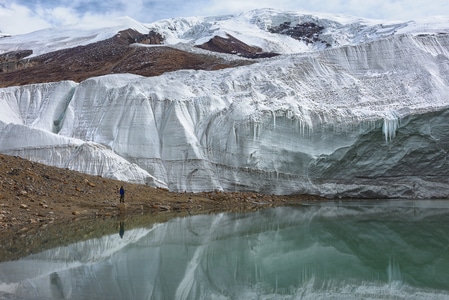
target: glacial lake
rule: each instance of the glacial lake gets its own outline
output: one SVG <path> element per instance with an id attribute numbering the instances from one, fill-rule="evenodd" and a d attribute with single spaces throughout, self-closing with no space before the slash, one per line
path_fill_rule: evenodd
<path id="1" fill-rule="evenodd" d="M 250 213 L 220 213 L 177 217 L 164 222 L 127 230 L 126 221 L 121 222 L 115 233 L 51 249 L 16 260 L 0 263 L 0 299 L 449 299 L 449 201 L 430 200 L 410 201 L 356 201 L 311 203 L 307 205 L 266 209 Z"/>

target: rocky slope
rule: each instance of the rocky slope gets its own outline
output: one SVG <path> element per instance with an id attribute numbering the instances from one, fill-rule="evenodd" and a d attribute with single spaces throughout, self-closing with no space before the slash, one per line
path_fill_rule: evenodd
<path id="1" fill-rule="evenodd" d="M 86 175 L 78 172 L 47 166 L 17 157 L 0 154 L 0 238 L 2 242 L 0 246 L 0 261 L 12 259 L 56 246 L 98 236 L 115 231 L 114 225 L 120 220 L 127 219 L 127 229 L 145 225 L 149 222 L 161 222 L 173 217 L 215 211 L 232 211 L 253 210 L 271 206 L 294 204 L 306 200 L 317 200 L 321 198 L 305 195 L 298 195 L 294 197 L 281 197 L 251 193 L 173 193 L 143 185 L 132 184 L 95 176 Z M 119 203 L 118 188 L 122 185 L 126 188 L 125 206 Z"/>
<path id="2" fill-rule="evenodd" d="M 0 198 L 1 202 L 0 228 L 9 228 L 26 224 L 37 224 L 41 225 L 81 218 L 115 217 L 122 213 L 129 213 L 145 211 L 170 211 L 208 209 L 215 208 L 228 210 L 250 206 L 276 205 L 289 202 L 293 199 L 301 199 L 302 196 L 292 197 L 281 197 L 251 193 L 223 193 L 219 192 L 201 193 L 173 193 L 163 189 L 155 188 L 144 185 L 135 184 L 84 174 L 74 171 L 52 167 L 26 160 L 19 157 L 0 155 Z M 126 192 L 126 211 L 120 206 L 118 188 L 123 185 Z M 314 199 L 314 196 L 303 196 L 307 199 Z"/>
<path id="3" fill-rule="evenodd" d="M 5 53 L 0 55 L 0 87 L 68 80 L 79 82 L 91 77 L 117 73 L 131 73 L 144 76 L 156 76 L 164 73 L 183 69 L 206 70 L 214 70 L 251 64 L 251 61 L 238 58 L 232 59 L 226 59 L 216 56 L 184 51 L 166 46 L 144 46 L 154 44 L 160 44 L 162 38 L 155 33 L 143 34 L 131 29 L 118 32 L 114 37 L 94 43 L 56 51 L 29 58 L 26 57 L 32 54 L 32 50 L 23 50 Z M 231 48 L 226 46 L 232 42 L 230 40 L 215 46 L 214 50 L 218 52 L 225 52 L 239 51 L 255 55 L 255 51 L 251 51 L 251 47 L 244 44 Z"/>

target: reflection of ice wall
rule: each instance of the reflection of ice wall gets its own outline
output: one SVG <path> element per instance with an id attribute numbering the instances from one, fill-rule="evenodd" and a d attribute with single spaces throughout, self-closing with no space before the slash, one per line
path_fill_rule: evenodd
<path id="1" fill-rule="evenodd" d="M 173 219 L 150 229 L 126 230 L 123 239 L 116 234 L 55 248 L 14 261 L 0 263 L 0 298 L 7 299 L 262 299 L 367 299 L 372 297 L 410 299 L 447 299 L 449 290 L 447 282 L 449 257 L 441 254 L 448 244 L 447 202 L 430 201 L 396 201 L 390 202 L 376 201 L 376 203 L 351 203 L 295 208 L 276 208 L 249 214 L 213 214 Z"/>
<path id="2" fill-rule="evenodd" d="M 181 71 L 150 78 L 124 74 L 92 78 L 81 83 L 65 82 L 0 89 L 1 120 L 4 128 L 21 128 L 22 141 L 16 139 L 18 129 L 0 131 L 0 150 L 5 153 L 16 154 L 53 165 L 71 168 L 89 173 L 167 186 L 175 191 L 226 190 L 256 190 L 268 193 L 316 193 L 328 196 L 411 197 L 442 197 L 449 193 L 448 173 L 446 164 L 449 135 L 444 120 L 447 113 L 449 88 L 448 37 L 443 35 L 411 36 L 397 35 L 366 44 L 331 49 L 309 55 L 288 55 L 260 62 L 251 66 L 211 72 L 197 71 Z M 74 151 L 74 146 L 83 144 L 83 151 Z"/>

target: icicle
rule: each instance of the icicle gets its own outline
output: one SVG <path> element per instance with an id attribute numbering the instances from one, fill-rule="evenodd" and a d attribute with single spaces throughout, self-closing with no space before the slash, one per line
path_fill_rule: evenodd
<path id="1" fill-rule="evenodd" d="M 257 123 L 254 123 L 253 130 L 253 141 L 256 141 L 257 139 L 258 131 L 257 133 L 258 127 Z"/>
<path id="2" fill-rule="evenodd" d="M 233 130 L 235 142 L 236 146 L 237 145 L 239 144 L 237 130 L 236 124 L 237 123 L 233 122 Z"/>
<path id="3" fill-rule="evenodd" d="M 385 137 L 385 141 L 388 142 L 395 138 L 397 129 L 399 128 L 400 120 L 398 116 L 393 112 L 388 116 L 384 117 L 383 129 L 383 133 Z"/>
<path id="4" fill-rule="evenodd" d="M 297 130 L 299 131 L 299 135 L 302 137 L 310 136 L 311 131 L 311 127 L 305 120 L 301 119 L 297 119 L 296 121 L 296 125 L 298 129 Z"/>

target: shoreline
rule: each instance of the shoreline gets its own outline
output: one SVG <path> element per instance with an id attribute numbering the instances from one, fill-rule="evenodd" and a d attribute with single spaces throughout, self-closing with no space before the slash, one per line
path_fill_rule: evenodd
<path id="1" fill-rule="evenodd" d="M 250 192 L 221 192 L 177 193 L 162 189 L 139 184 L 134 184 L 49 166 L 24 159 L 19 157 L 0 154 L 0 237 L 2 241 L 0 249 L 0 262 L 10 257 L 14 259 L 28 255 L 59 241 L 63 243 L 90 237 L 89 230 L 81 229 L 92 223 L 113 222 L 130 215 L 136 220 L 143 216 L 162 219 L 191 214 L 219 212 L 249 212 L 264 208 L 299 204 L 304 201 L 319 201 L 328 199 L 312 195 L 292 195 L 286 196 L 268 195 Z M 119 186 L 125 186 L 125 204 L 120 204 Z"/>
<path id="2" fill-rule="evenodd" d="M 78 215 L 74 214 L 69 215 L 65 213 L 52 220 L 47 221 L 43 220 L 34 222 L 19 223 L 1 231 L 0 236 L 2 243 L 0 250 L 0 262 L 16 260 L 34 254 L 57 247 L 64 246 L 89 239 L 98 238 L 104 235 L 119 233 L 119 222 L 125 222 L 127 230 L 142 227 L 147 227 L 153 224 L 166 222 L 173 218 L 186 217 L 203 214 L 228 213 L 237 213 L 254 212 L 258 210 L 284 206 L 299 205 L 305 201 L 321 201 L 317 197 L 305 195 L 299 195 L 299 197 L 293 197 L 272 202 L 260 202 L 253 201 L 236 203 L 235 201 L 227 201 L 220 203 L 209 201 L 202 201 L 172 202 L 159 206 L 154 203 L 149 204 L 135 203 L 129 204 L 113 203 L 109 206 L 99 209 L 105 212 L 101 214 L 97 213 L 98 208 L 88 208 Z M 222 196 L 227 193 L 218 193 Z M 122 207 L 126 205 L 126 209 Z"/>

